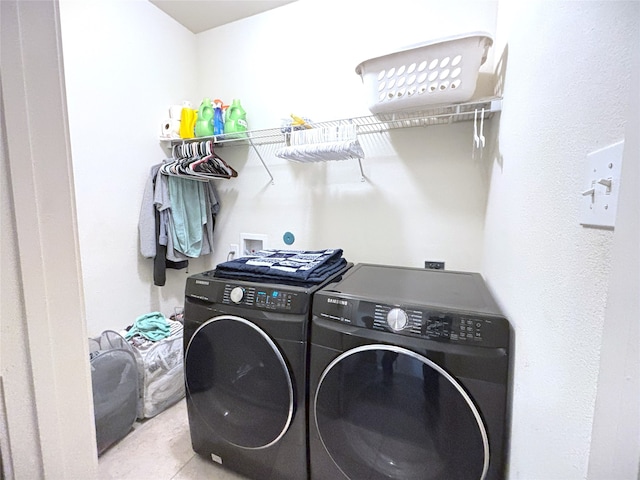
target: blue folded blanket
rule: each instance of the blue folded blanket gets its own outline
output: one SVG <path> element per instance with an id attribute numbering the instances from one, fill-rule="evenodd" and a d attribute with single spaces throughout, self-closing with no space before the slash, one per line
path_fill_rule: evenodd
<path id="1" fill-rule="evenodd" d="M 345 267 L 347 263 L 342 256 L 342 249 L 330 249 L 318 251 L 274 250 L 262 250 L 251 256 L 242 257 L 219 264 L 214 272 L 214 276 L 219 277 L 254 281 L 289 282 L 299 284 L 316 284 L 322 282 Z"/>
<path id="2" fill-rule="evenodd" d="M 263 283 L 273 283 L 305 287 L 309 287 L 320 284 L 342 270 L 348 265 L 346 259 L 341 259 L 329 267 L 310 276 L 303 280 L 274 275 L 264 274 L 259 274 L 248 272 L 219 271 L 215 270 L 213 274 L 214 277 Z"/>

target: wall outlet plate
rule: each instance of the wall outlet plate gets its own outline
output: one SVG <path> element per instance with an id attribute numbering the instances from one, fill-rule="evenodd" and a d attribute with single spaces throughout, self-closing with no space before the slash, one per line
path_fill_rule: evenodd
<path id="1" fill-rule="evenodd" d="M 444 270 L 445 268 L 445 262 L 443 261 L 425 261 L 425 268 L 427 269 Z"/>

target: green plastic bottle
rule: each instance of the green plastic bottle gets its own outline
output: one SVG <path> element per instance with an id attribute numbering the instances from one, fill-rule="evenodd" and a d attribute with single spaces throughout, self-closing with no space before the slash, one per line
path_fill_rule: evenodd
<path id="1" fill-rule="evenodd" d="M 224 127 L 224 132 L 226 136 L 228 133 L 231 138 L 236 138 L 245 136 L 243 133 L 247 131 L 248 127 L 246 119 L 246 113 L 241 104 L 239 99 L 233 99 L 231 106 L 227 109 Z"/>
<path id="2" fill-rule="evenodd" d="M 198 114 L 195 126 L 195 135 L 198 137 L 212 136 L 214 133 L 213 125 L 212 121 L 214 114 L 213 106 L 209 98 L 204 98 L 199 108 Z"/>

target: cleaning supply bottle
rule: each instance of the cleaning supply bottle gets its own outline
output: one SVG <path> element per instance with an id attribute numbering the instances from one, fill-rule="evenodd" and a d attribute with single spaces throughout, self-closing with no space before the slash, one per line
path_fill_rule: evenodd
<path id="1" fill-rule="evenodd" d="M 196 137 L 212 136 L 214 132 L 212 121 L 214 114 L 213 107 L 210 98 L 204 98 L 200 106 L 198 111 L 197 120 L 195 124 L 195 133 Z"/>
<path id="2" fill-rule="evenodd" d="M 235 135 L 230 135 L 231 138 L 236 138 L 245 136 L 244 133 L 247 129 L 246 113 L 241 104 L 239 99 L 234 99 L 230 107 L 227 109 L 224 127 L 224 134 L 237 134 Z"/>
<path id="3" fill-rule="evenodd" d="M 213 125 L 214 135 L 222 135 L 224 132 L 224 120 L 223 107 L 223 103 L 220 99 L 215 99 L 214 102 L 215 106 L 214 111 Z"/>
<path id="4" fill-rule="evenodd" d="M 195 125 L 197 112 L 191 108 L 191 102 L 185 101 L 181 112 L 180 121 L 180 128 L 179 130 L 180 138 L 187 139 L 194 137 L 194 127 Z"/>

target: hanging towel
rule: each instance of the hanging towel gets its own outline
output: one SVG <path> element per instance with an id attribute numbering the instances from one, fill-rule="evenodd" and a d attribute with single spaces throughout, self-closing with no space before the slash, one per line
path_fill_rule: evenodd
<path id="1" fill-rule="evenodd" d="M 158 341 L 168 337 L 170 334 L 171 328 L 163 314 L 157 312 L 153 312 L 141 316 L 137 318 L 132 327 L 126 334 L 125 337 L 128 340 L 136 335 L 140 335 L 152 341 Z"/>
<path id="2" fill-rule="evenodd" d="M 189 257 L 200 257 L 203 245 L 203 229 L 207 222 L 207 209 L 204 190 L 202 182 L 197 182 L 190 180 L 174 177 L 169 177 L 169 190 L 171 205 L 171 219 L 174 248 Z"/>

